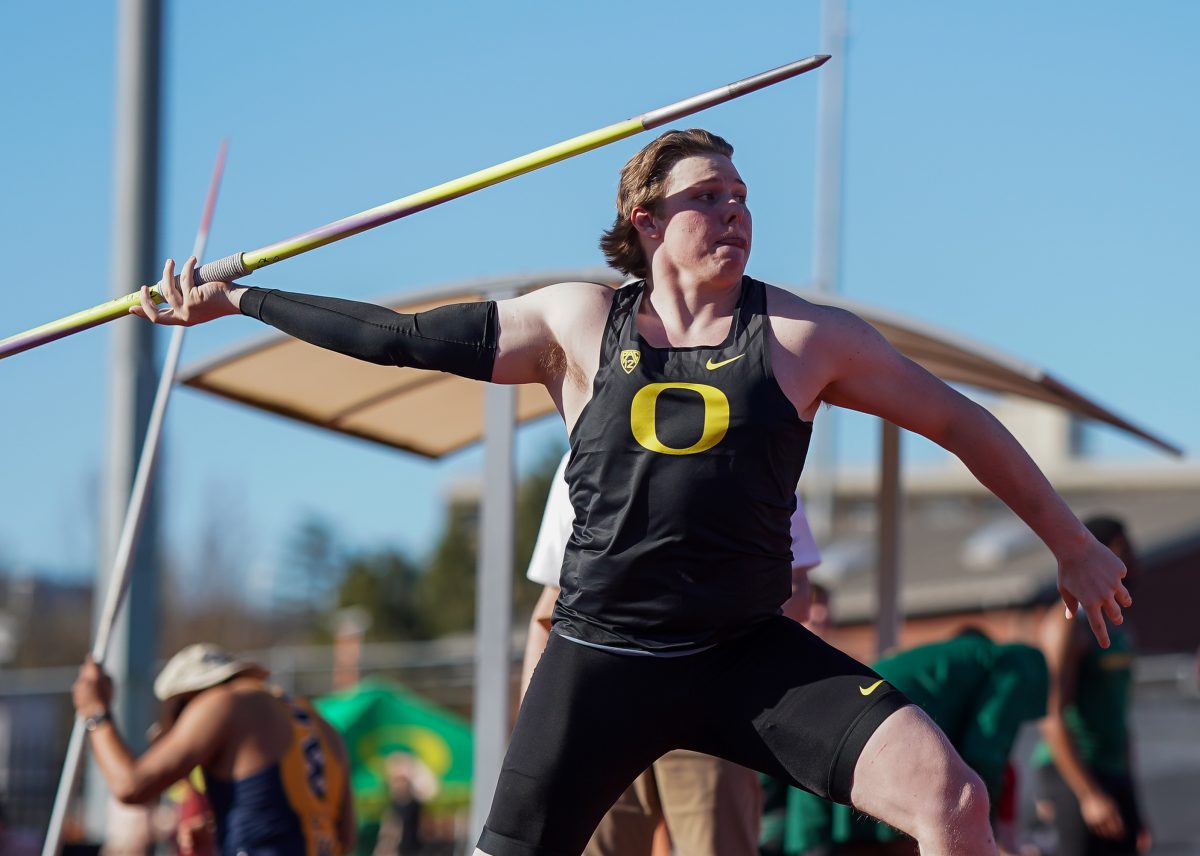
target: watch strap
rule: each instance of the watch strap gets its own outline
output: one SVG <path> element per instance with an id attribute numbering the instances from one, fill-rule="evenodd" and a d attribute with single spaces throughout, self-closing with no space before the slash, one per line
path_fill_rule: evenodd
<path id="1" fill-rule="evenodd" d="M 93 732 L 106 722 L 111 721 L 110 713 L 106 710 L 87 716 L 84 720 L 84 727 L 87 732 Z"/>

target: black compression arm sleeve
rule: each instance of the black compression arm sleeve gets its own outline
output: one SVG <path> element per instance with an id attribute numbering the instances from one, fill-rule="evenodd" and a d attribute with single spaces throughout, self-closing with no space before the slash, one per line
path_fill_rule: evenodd
<path id="1" fill-rule="evenodd" d="M 372 363 L 443 371 L 478 380 L 490 381 L 497 352 L 498 327 L 495 301 L 449 305 L 416 314 L 402 314 L 377 305 L 334 298 L 284 292 L 272 289 L 247 288 L 240 301 L 241 312 L 306 342 Z"/>

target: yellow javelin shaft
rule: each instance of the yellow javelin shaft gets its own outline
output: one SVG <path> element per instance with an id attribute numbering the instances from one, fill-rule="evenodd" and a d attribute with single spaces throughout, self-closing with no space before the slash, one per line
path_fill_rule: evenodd
<path id="1" fill-rule="evenodd" d="M 261 268 L 507 180 L 670 122 L 817 68 L 830 59 L 828 55 L 814 55 L 639 115 L 639 116 L 595 130 L 410 195 L 261 248 L 237 253 L 203 265 L 196 273 L 196 282 L 227 281 L 245 276 Z M 0 341 L 0 359 L 128 314 L 128 309 L 139 301 L 137 291 Z M 155 286 L 150 291 L 155 302 L 165 302 Z"/>
<path id="2" fill-rule="evenodd" d="M 614 124 L 558 143 L 501 163 L 440 184 L 285 240 L 242 254 L 242 264 L 249 273 L 279 261 L 468 194 L 639 133 L 645 130 L 640 117 Z"/>

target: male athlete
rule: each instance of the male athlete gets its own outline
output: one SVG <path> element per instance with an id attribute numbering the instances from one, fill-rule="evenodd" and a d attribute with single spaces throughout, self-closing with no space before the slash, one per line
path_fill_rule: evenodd
<path id="1" fill-rule="evenodd" d="M 135 313 L 164 324 L 195 324 L 242 311 L 304 340 L 377 363 L 436 369 L 496 383 L 543 383 L 562 414 L 570 437 L 571 459 L 566 475 L 575 512 L 553 632 L 521 709 L 478 851 L 493 856 L 579 854 L 605 810 L 641 771 L 667 750 L 685 748 L 725 758 L 859 808 L 913 835 L 927 854 L 994 854 L 985 789 L 929 719 L 869 670 L 778 613 L 790 593 L 789 520 L 815 414 L 822 402 L 865 411 L 934 440 L 954 454 L 1041 537 L 1058 560 L 1060 588 L 1068 610 L 1083 609 L 1101 645 L 1131 600 L 1121 581 L 1124 566 L 1086 531 L 1019 445 L 990 414 L 896 352 L 872 327 L 846 311 L 820 306 L 744 275 L 753 237 L 746 185 L 731 161 L 732 146 L 706 130 L 668 131 L 637 153 L 621 171 L 615 223 L 600 242 L 612 266 L 642 279 L 618 290 L 583 282 L 560 283 L 507 301 L 449 306 L 410 316 L 366 304 L 216 282 L 194 287 L 190 258 L 177 279 L 168 260 L 160 284 L 170 308 L 157 309 L 145 288 Z"/>
<path id="2" fill-rule="evenodd" d="M 356 835 L 346 753 L 340 737 L 304 700 L 283 694 L 263 683 L 269 673 L 257 664 L 234 658 L 215 644 L 195 644 L 183 649 L 168 662 L 155 681 L 154 694 L 163 702 L 162 733 L 142 756 L 132 756 L 109 714 L 113 684 L 90 656 L 82 667 L 72 693 L 77 713 L 84 717 L 93 755 L 114 796 L 125 804 L 150 802 L 197 767 L 203 770 L 206 797 L 215 815 L 218 849 L 223 856 L 248 853 L 258 856 L 334 856 L 350 852 Z"/>

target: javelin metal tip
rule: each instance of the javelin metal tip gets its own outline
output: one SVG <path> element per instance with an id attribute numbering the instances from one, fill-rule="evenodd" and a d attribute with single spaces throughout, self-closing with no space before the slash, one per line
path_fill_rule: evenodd
<path id="1" fill-rule="evenodd" d="M 648 112 L 637 118 L 643 130 L 650 130 L 705 109 L 745 95 L 818 68 L 830 59 L 830 55 L 813 55 L 709 91 Z"/>

